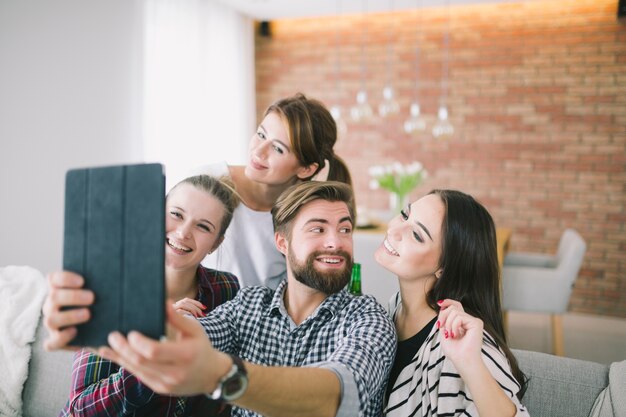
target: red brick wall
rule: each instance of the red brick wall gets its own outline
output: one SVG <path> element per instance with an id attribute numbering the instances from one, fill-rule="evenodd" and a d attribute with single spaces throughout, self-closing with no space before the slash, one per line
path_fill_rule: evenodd
<path id="1" fill-rule="evenodd" d="M 394 161 L 422 161 L 431 176 L 414 194 L 414 198 L 435 187 L 455 188 L 473 194 L 489 208 L 498 226 L 513 228 L 511 251 L 554 252 L 563 229 L 572 226 L 587 240 L 588 250 L 570 305 L 570 310 L 626 317 L 626 23 L 616 20 L 617 0 L 542 1 L 517 4 L 455 6 L 450 8 L 448 21 L 445 9 L 438 8 L 369 15 L 367 19 L 367 87 L 372 105 L 378 106 L 386 77 L 388 26 L 393 23 L 393 83 L 402 107 L 401 114 L 386 121 L 378 117 L 368 124 L 348 123 L 348 133 L 338 142 L 337 151 L 348 163 L 354 176 L 358 204 L 381 210 L 388 199 L 384 191 L 369 191 L 368 166 Z M 323 18 L 273 21 L 271 38 L 256 38 L 257 105 L 260 113 L 274 99 L 301 91 L 330 105 L 338 103 L 349 109 L 360 86 L 360 57 L 363 21 L 359 15 Z M 431 129 L 439 101 L 442 57 L 442 34 L 448 24 L 451 29 L 450 50 L 449 110 L 457 133 L 449 140 L 436 140 L 428 132 L 417 137 L 406 135 L 401 128 L 413 96 L 415 47 L 419 41 L 421 52 L 420 102 Z M 336 90 L 336 56 L 341 56 L 340 89 Z"/>

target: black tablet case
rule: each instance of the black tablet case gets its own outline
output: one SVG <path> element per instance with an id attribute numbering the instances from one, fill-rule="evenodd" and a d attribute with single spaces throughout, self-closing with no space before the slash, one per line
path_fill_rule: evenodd
<path id="1" fill-rule="evenodd" d="M 78 336 L 70 343 L 75 346 L 101 346 L 107 344 L 107 335 L 112 331 L 119 331 L 125 334 L 131 330 L 137 330 L 150 337 L 157 338 L 164 334 L 164 311 L 165 293 L 164 270 L 164 228 L 165 180 L 162 164 L 139 164 L 69 170 L 66 175 L 63 269 L 81 274 L 85 280 L 85 287 L 95 292 L 95 301 L 91 309 L 91 319 L 86 323 L 78 326 Z"/>

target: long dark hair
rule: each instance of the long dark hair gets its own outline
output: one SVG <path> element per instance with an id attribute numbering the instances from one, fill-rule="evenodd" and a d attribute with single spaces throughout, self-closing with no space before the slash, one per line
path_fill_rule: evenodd
<path id="1" fill-rule="evenodd" d="M 442 270 L 442 274 L 427 295 L 427 302 L 433 310 L 438 311 L 437 300 L 448 298 L 461 302 L 465 311 L 483 321 L 485 330 L 493 337 L 508 359 L 513 375 L 521 386 L 518 396 L 520 400 L 526 391 L 527 379 L 520 369 L 516 359 L 507 345 L 504 330 L 500 290 L 499 266 L 497 256 L 496 233 L 493 219 L 487 210 L 471 196 L 456 190 L 434 190 L 430 193 L 440 197 L 445 207 L 445 214 L 442 226 L 442 251 L 439 266 Z"/>
<path id="2" fill-rule="evenodd" d="M 278 100 L 267 108 L 265 115 L 274 112 L 278 113 L 287 124 L 293 152 L 302 166 L 308 166 L 313 163 L 318 163 L 318 168 L 307 180 L 316 175 L 328 162 L 329 168 L 327 179 L 341 182 L 352 185 L 351 175 L 347 166 L 343 160 L 334 153 L 334 146 L 337 140 L 337 127 L 335 121 L 329 111 L 320 101 L 308 98 L 301 92 L 294 95 Z"/>

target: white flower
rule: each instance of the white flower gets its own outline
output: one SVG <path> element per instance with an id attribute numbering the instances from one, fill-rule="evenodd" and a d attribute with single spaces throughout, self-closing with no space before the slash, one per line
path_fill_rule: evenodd
<path id="1" fill-rule="evenodd" d="M 403 175 L 404 173 L 404 167 L 401 163 L 396 161 L 392 165 L 392 169 L 396 174 Z"/>
<path id="2" fill-rule="evenodd" d="M 378 177 L 384 175 L 385 171 L 385 169 L 381 166 L 371 166 L 368 171 L 370 176 L 374 177 Z"/>
<path id="3" fill-rule="evenodd" d="M 423 167 L 423 165 L 419 162 L 414 162 L 412 163 L 406 167 L 406 172 L 409 174 L 414 174 L 419 172 L 422 171 Z"/>
<path id="4" fill-rule="evenodd" d="M 403 197 L 404 197 L 414 189 L 421 184 L 423 180 L 427 178 L 427 173 L 424 169 L 423 165 L 418 161 L 414 161 L 406 165 L 396 161 L 383 166 L 373 166 L 368 169 L 370 176 L 373 177 L 369 184 L 370 189 L 374 190 L 381 188 Z"/>

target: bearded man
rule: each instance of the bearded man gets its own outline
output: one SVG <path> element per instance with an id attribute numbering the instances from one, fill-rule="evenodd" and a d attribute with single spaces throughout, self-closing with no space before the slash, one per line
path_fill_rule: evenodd
<path id="1" fill-rule="evenodd" d="M 249 287 L 241 289 L 236 298 L 212 311 L 198 321 L 175 313 L 168 302 L 169 340 L 159 342 L 132 331 L 126 338 L 117 332 L 109 336 L 109 347 L 99 348 L 98 354 L 125 367 L 154 391 L 162 394 L 189 395 L 205 393 L 233 404 L 232 416 L 359 416 L 372 417 L 381 415 L 384 390 L 396 348 L 394 327 L 383 308 L 370 296 L 352 296 L 346 290 L 352 267 L 352 234 L 355 218 L 354 196 L 350 187 L 342 183 L 309 181 L 291 187 L 280 196 L 272 210 L 276 247 L 286 256 L 287 278 L 274 290 L 264 287 Z M 62 339 L 57 332 L 79 323 L 69 322 L 50 329 L 48 348 L 64 348 Z M 71 272 L 56 275 L 54 286 L 71 288 Z M 64 307 L 59 303 L 52 312 Z"/>

